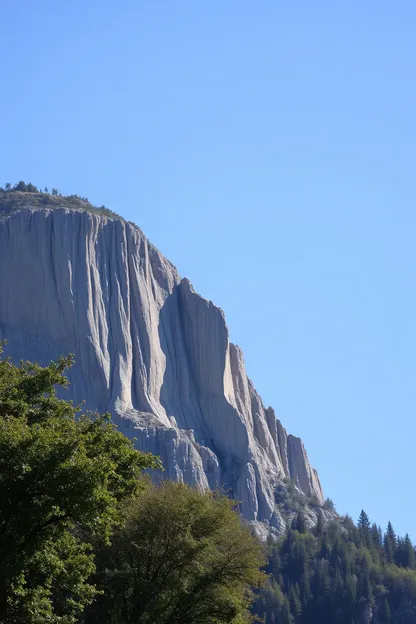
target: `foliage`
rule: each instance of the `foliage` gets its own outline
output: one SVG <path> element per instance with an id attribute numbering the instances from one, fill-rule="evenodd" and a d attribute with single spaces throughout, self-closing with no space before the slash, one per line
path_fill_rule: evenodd
<path id="1" fill-rule="evenodd" d="M 283 483 L 277 486 L 275 492 L 275 502 L 283 514 L 284 515 L 290 515 L 294 512 L 301 511 L 309 501 L 302 491 L 289 479 L 285 479 Z"/>
<path id="2" fill-rule="evenodd" d="M 46 207 L 50 209 L 65 208 L 78 211 L 100 214 L 112 219 L 121 219 L 121 217 L 104 206 L 98 207 L 92 205 L 87 198 L 74 194 L 67 196 L 62 196 L 58 189 L 52 188 L 50 195 L 46 186 L 43 190 L 30 183 L 26 184 L 23 180 L 13 186 L 9 183 L 5 183 L 4 188 L 0 188 L 0 218 L 18 211 L 26 207 L 33 209 L 42 209 Z"/>
<path id="3" fill-rule="evenodd" d="M 150 485 L 142 495 L 126 509 L 126 523 L 116 531 L 110 546 L 103 546 L 97 557 L 97 584 L 103 591 L 91 609 L 86 622 L 114 623 L 167 624 L 218 624 L 229 622 L 236 624 L 249 621 L 248 608 L 250 600 L 249 586 L 258 586 L 263 581 L 259 568 L 262 563 L 262 549 L 238 516 L 231 501 L 224 496 L 209 492 L 203 494 L 183 484 L 165 482 L 159 485 Z"/>
<path id="4" fill-rule="evenodd" d="M 23 622 L 27 624 L 55 623 L 70 624 L 76 621 L 77 614 L 92 601 L 96 591 L 88 579 L 94 571 L 93 556 L 89 542 L 98 536 L 107 543 L 113 528 L 121 519 L 121 502 L 135 495 L 141 486 L 140 475 L 143 468 L 156 466 L 156 459 L 135 450 L 131 442 L 115 429 L 108 416 L 82 416 L 72 404 L 57 397 L 55 386 L 66 386 L 65 369 L 72 364 L 72 358 L 64 358 L 44 368 L 27 362 L 15 367 L 9 359 L 0 359 L 0 619 L 2 623 Z"/>
<path id="5" fill-rule="evenodd" d="M 326 498 L 325 502 L 324 500 L 324 506 L 323 504 L 324 509 L 331 511 L 335 511 L 335 505 L 332 499 L 330 498 Z"/>
<path id="6" fill-rule="evenodd" d="M 416 586 L 415 551 L 409 536 L 397 538 L 390 522 L 384 538 L 379 527 L 371 522 L 363 510 L 356 526 L 348 516 L 324 525 L 322 513 L 318 517 L 318 523 L 312 531 L 306 532 L 300 514 L 294 520 L 292 526 L 278 542 L 269 545 L 267 570 L 269 583 L 257 594 L 254 611 L 267 624 L 352 624 L 369 620 L 374 624 L 413 624 L 416 620 Z"/>

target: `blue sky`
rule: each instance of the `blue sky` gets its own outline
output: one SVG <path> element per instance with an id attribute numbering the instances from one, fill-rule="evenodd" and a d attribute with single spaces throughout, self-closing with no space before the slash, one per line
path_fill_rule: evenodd
<path id="1" fill-rule="evenodd" d="M 312 463 L 318 468 L 326 494 L 334 499 L 339 511 L 357 517 L 362 507 L 384 527 L 390 518 L 399 534 L 408 531 L 416 539 L 414 486 L 416 339 L 415 245 L 416 43 L 414 36 L 416 5 L 413 1 L 283 1 L 211 0 L 99 1 L 3 0 L 0 6 L 1 132 L 0 183 L 25 181 L 87 196 L 93 203 L 104 204 L 137 223 L 168 258 L 193 282 L 196 290 L 224 309 L 232 339 L 244 349 L 248 373 L 267 404 L 272 404 L 287 429 L 303 438 Z"/>

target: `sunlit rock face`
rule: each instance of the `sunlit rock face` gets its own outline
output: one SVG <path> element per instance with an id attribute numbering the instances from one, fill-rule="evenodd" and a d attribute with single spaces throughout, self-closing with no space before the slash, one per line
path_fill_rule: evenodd
<path id="1" fill-rule="evenodd" d="M 119 219 L 92 213 L 58 208 L 53 210 L 26 208 L 0 219 L 0 338 L 8 340 L 6 349 L 15 360 L 28 359 L 44 364 L 62 354 L 75 353 L 76 363 L 69 373 L 71 385 L 64 395 L 79 403 L 84 398 L 89 409 L 112 413 L 121 430 L 128 436 L 136 438 L 138 448 L 160 455 L 165 468 L 164 476 L 201 487 L 222 488 L 240 501 L 243 516 L 254 523 L 281 524 L 275 502 L 276 486 L 289 478 L 307 495 L 322 503 L 322 492 L 317 474 L 311 467 L 301 440 L 287 434 L 271 408 L 266 408 L 246 374 L 241 350 L 231 343 L 222 310 L 196 293 L 187 279 L 181 279 L 175 267 L 152 246 L 137 226 Z"/>

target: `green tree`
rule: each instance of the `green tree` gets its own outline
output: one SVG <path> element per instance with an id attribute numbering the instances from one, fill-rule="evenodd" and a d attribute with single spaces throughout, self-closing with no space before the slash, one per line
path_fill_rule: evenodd
<path id="1" fill-rule="evenodd" d="M 349 573 L 347 573 L 345 580 L 345 591 L 347 602 L 349 605 L 353 606 L 356 600 L 356 578 L 355 578 Z"/>
<path id="2" fill-rule="evenodd" d="M 293 619 L 291 613 L 289 601 L 290 600 L 286 599 L 282 607 L 280 616 L 279 620 L 276 620 L 281 624 L 293 624 Z"/>
<path id="3" fill-rule="evenodd" d="M 396 561 L 397 565 L 406 568 L 414 569 L 416 564 L 415 557 L 415 553 L 413 545 L 411 540 L 408 534 L 406 534 L 405 539 L 397 539 Z"/>
<path id="4" fill-rule="evenodd" d="M 26 191 L 32 193 L 37 193 L 39 192 L 37 187 L 34 185 L 30 183 L 29 183 L 26 188 Z"/>
<path id="5" fill-rule="evenodd" d="M 317 521 L 315 528 L 315 534 L 319 537 L 323 536 L 325 524 L 324 523 L 324 519 L 323 515 L 322 510 L 318 510 Z"/>
<path id="6" fill-rule="evenodd" d="M 268 581 L 262 589 L 258 592 L 255 604 L 253 608 L 253 613 L 259 616 L 262 619 L 254 621 L 264 622 L 264 624 L 275 624 L 280 621 L 279 616 L 282 610 L 285 599 L 283 592 L 275 579 L 269 577 Z"/>
<path id="7" fill-rule="evenodd" d="M 368 516 L 364 510 L 362 510 L 359 517 L 357 525 L 362 544 L 370 548 L 372 543 L 371 524 Z"/>
<path id="8" fill-rule="evenodd" d="M 383 543 L 384 553 L 385 551 L 386 560 L 390 563 L 395 562 L 396 555 L 397 541 L 396 535 L 391 522 L 388 522 L 386 533 L 384 537 Z"/>
<path id="9" fill-rule="evenodd" d="M 4 188 L 5 188 L 6 191 L 10 191 L 11 189 L 11 185 L 10 183 L 6 183 Z"/>
<path id="10" fill-rule="evenodd" d="M 297 531 L 300 533 L 306 533 L 307 531 L 307 527 L 305 517 L 302 511 L 298 511 L 296 515 L 294 517 L 292 521 L 291 526 L 292 529 Z"/>
<path id="11" fill-rule="evenodd" d="M 359 517 L 358 524 L 358 528 L 365 531 L 369 531 L 370 529 L 370 521 L 368 516 L 364 510 L 362 510 Z"/>
<path id="12" fill-rule="evenodd" d="M 98 554 L 96 582 L 103 593 L 89 611 L 87 622 L 127 624 L 219 624 L 227 622 L 240 623 L 249 621 L 248 609 L 251 599 L 250 587 L 258 586 L 264 578 L 258 567 L 263 563 L 262 548 L 242 522 L 229 499 L 211 492 L 201 493 L 183 484 L 165 482 L 159 485 L 149 485 L 145 492 L 126 509 L 126 521 L 115 533 L 110 546 L 104 546 Z"/>
<path id="13" fill-rule="evenodd" d="M 0 621 L 4 624 L 19 622 L 27 624 L 57 623 L 70 624 L 76 621 L 77 615 L 94 597 L 96 589 L 87 581 L 94 571 L 93 557 L 89 543 L 95 535 L 107 542 L 114 525 L 121 519 L 119 503 L 135 494 L 141 486 L 140 475 L 143 468 L 157 465 L 153 457 L 136 452 L 131 442 L 115 429 L 108 417 L 80 415 L 71 403 L 56 397 L 55 386 L 66 386 L 65 369 L 72 364 L 71 358 L 65 358 L 44 368 L 27 362 L 15 367 L 9 359 L 0 359 Z"/>
<path id="14" fill-rule="evenodd" d="M 289 597 L 290 609 L 296 621 L 300 617 L 302 610 L 302 604 L 300 598 L 300 589 L 298 584 L 291 586 L 289 592 Z"/>
<path id="15" fill-rule="evenodd" d="M 382 537 L 382 532 L 380 527 L 375 523 L 373 523 L 370 530 L 371 535 L 371 539 L 372 545 L 376 547 L 377 549 L 381 549 L 383 540 Z"/>
<path id="16" fill-rule="evenodd" d="M 393 527 L 390 521 L 389 520 L 387 527 L 386 534 L 395 544 L 396 542 L 397 537 Z"/>
<path id="17" fill-rule="evenodd" d="M 51 192 L 53 196 L 58 196 L 59 193 L 57 189 L 56 188 L 52 188 L 52 192 Z"/>
<path id="18" fill-rule="evenodd" d="M 330 498 L 326 498 L 326 499 L 323 506 L 326 510 L 333 511 L 335 512 L 335 505 L 332 499 Z"/>
<path id="19" fill-rule="evenodd" d="M 391 610 L 387 599 L 386 597 L 382 603 L 380 610 L 379 619 L 379 620 L 381 624 L 390 624 L 391 620 Z"/>
<path id="20" fill-rule="evenodd" d="M 17 183 L 13 188 L 14 191 L 26 192 L 27 190 L 27 186 L 25 182 L 23 181 L 21 181 Z"/>

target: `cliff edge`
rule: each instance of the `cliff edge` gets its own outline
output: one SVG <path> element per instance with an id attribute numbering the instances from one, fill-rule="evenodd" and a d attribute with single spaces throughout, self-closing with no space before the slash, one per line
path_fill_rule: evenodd
<path id="1" fill-rule="evenodd" d="M 267 524 L 279 531 L 283 521 L 277 503 L 277 487 L 289 480 L 310 499 L 322 505 L 323 497 L 317 473 L 311 467 L 301 440 L 287 434 L 271 408 L 266 408 L 246 374 L 242 351 L 230 341 L 223 312 L 211 302 L 197 294 L 187 279 L 181 279 L 176 269 L 146 238 L 138 227 L 107 211 L 92 211 L 85 207 L 74 206 L 59 197 L 50 205 L 31 193 L 20 194 L 18 205 L 4 191 L 0 196 L 0 339 L 7 339 L 6 351 L 16 360 L 26 359 L 45 364 L 62 354 L 75 353 L 76 363 L 70 372 L 69 396 L 77 403 L 85 398 L 88 409 L 111 412 L 121 430 L 128 436 L 136 438 L 138 448 L 157 454 L 163 461 L 166 477 L 202 487 L 222 487 L 241 502 L 241 512 L 247 520 Z"/>

